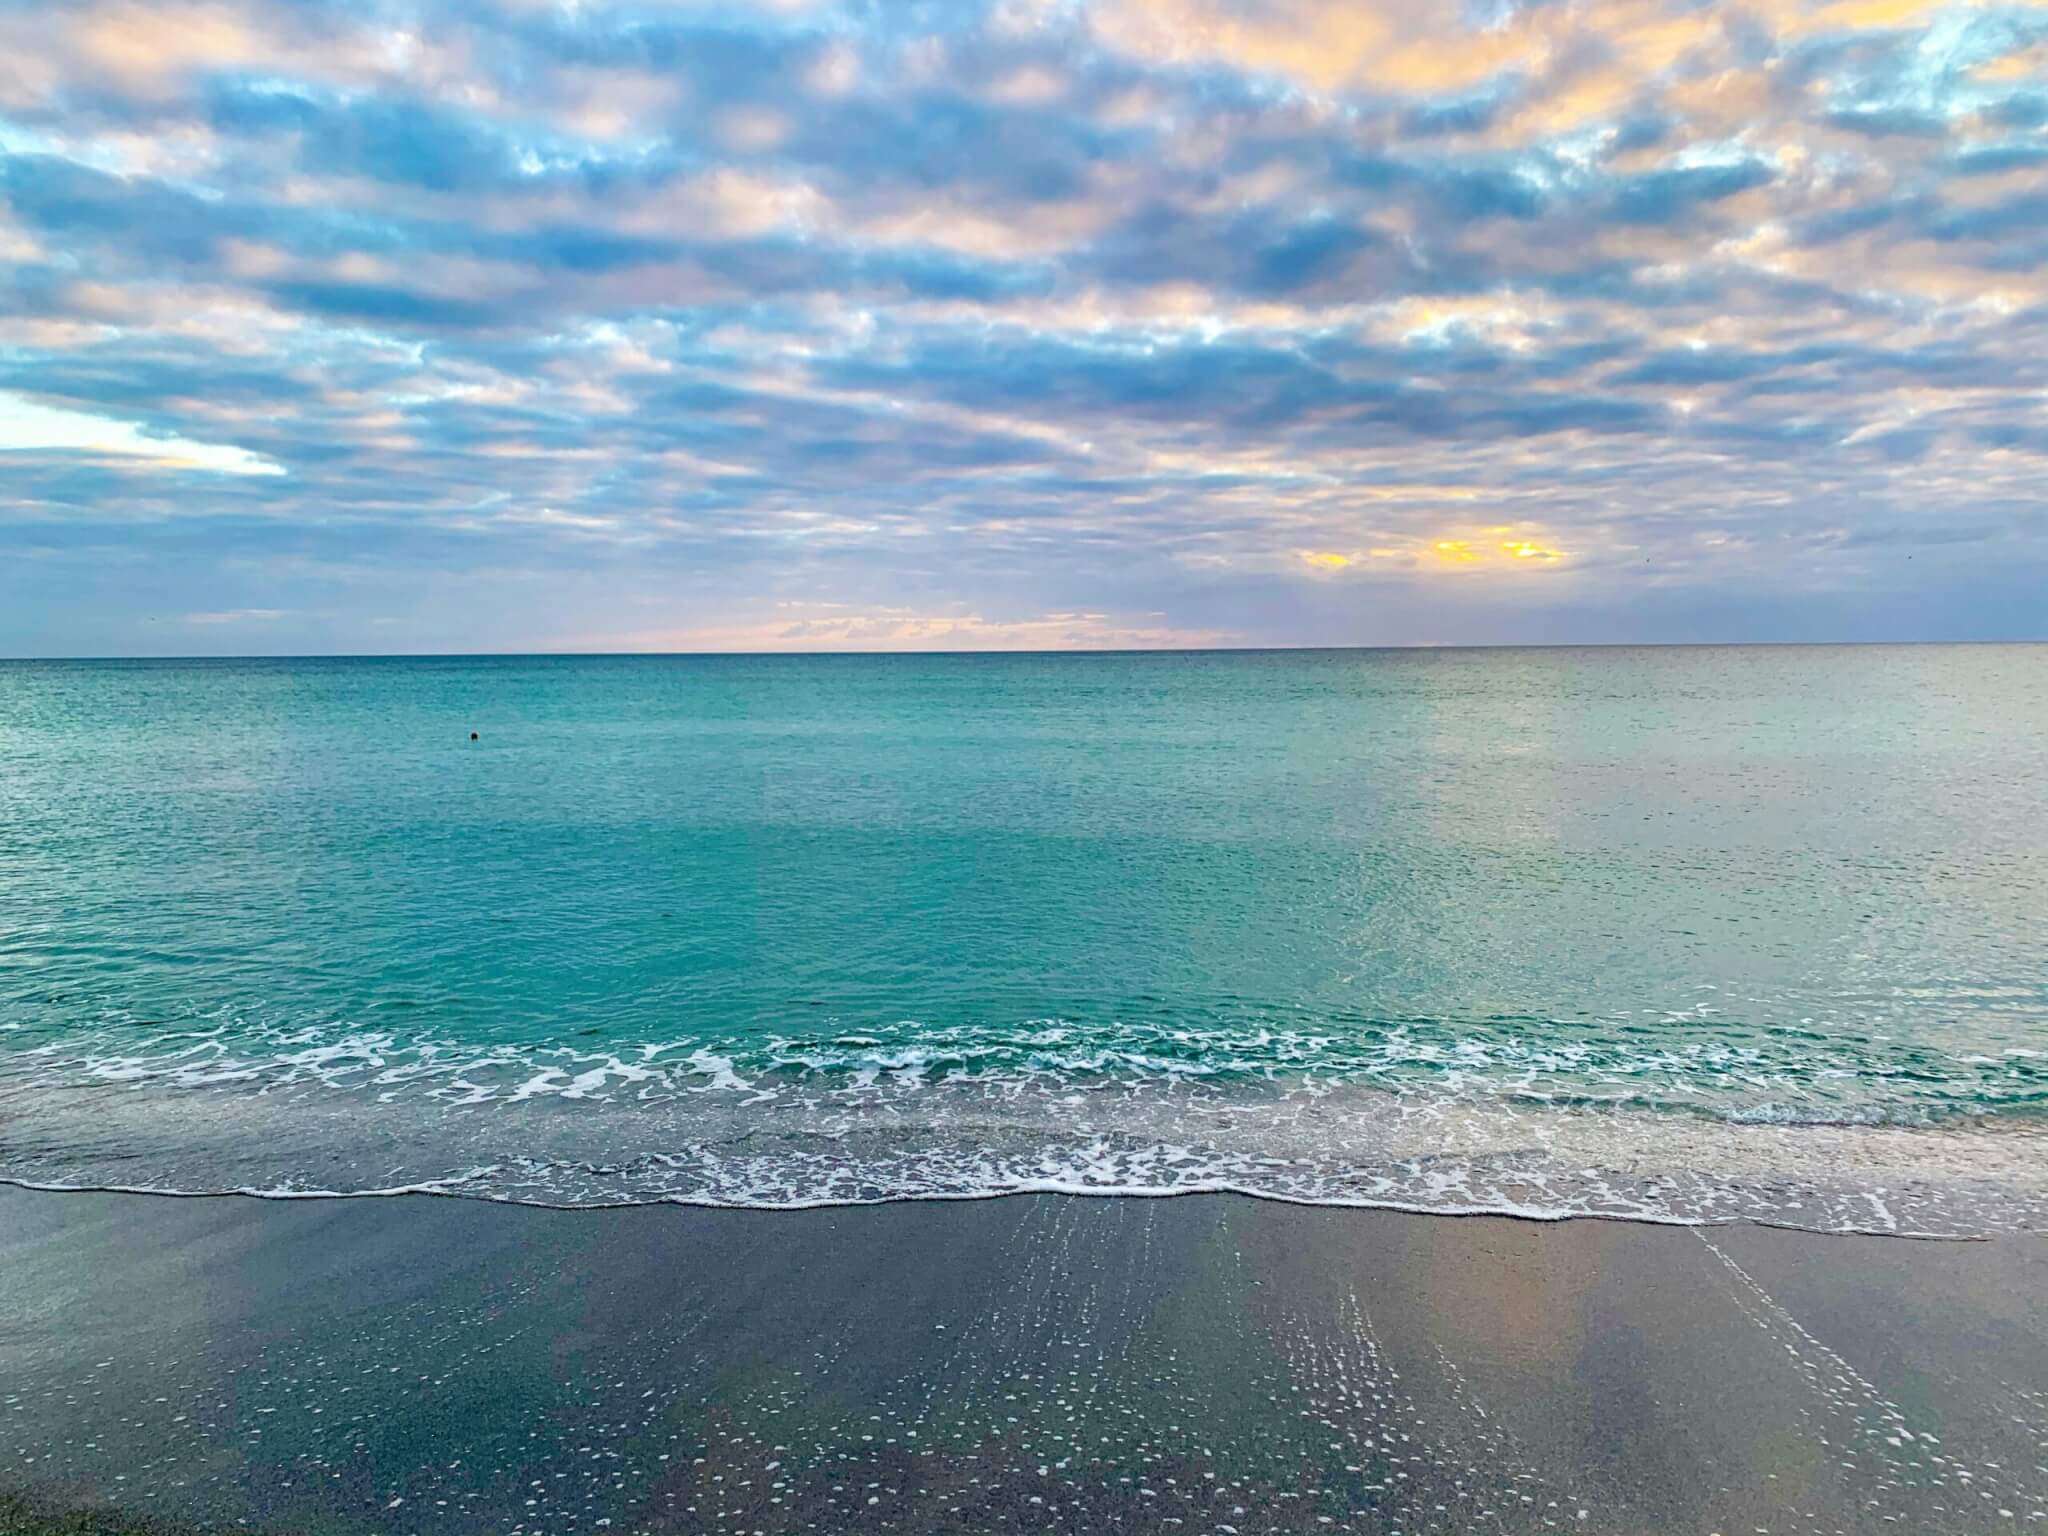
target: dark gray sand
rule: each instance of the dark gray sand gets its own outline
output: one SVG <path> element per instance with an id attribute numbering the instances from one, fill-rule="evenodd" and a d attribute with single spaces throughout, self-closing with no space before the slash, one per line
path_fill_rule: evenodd
<path id="1" fill-rule="evenodd" d="M 267 1202 L 0 1191 L 0 1493 L 50 1511 L 112 1508 L 150 1519 L 324 1532 L 959 1531 L 1723 1532 L 2048 1531 L 2048 1245 L 2036 1236 L 1967 1244 L 1581 1222 L 1557 1225 L 1286 1207 L 1226 1196 L 1155 1200 L 1051 1197 L 778 1214 L 658 1208 L 569 1213 L 441 1199 Z"/>

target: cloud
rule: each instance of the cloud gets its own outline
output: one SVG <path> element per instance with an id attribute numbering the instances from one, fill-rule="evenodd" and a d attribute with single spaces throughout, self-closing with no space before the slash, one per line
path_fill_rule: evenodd
<path id="1" fill-rule="evenodd" d="M 243 0 L 0 8 L 0 651 L 155 644 L 126 615 L 194 608 L 311 648 L 693 642 L 719 647 L 1320 641 L 1807 632 L 1819 619 L 1956 634 L 2039 628 L 2048 344 L 2048 13 L 2038 6 L 1761 4 L 1732 11 L 1672 0 L 1454 6 L 1427 0 L 1110 0 L 1085 8 L 408 1 L 397 9 Z"/>
<path id="2" fill-rule="evenodd" d="M 248 623 L 269 624 L 285 617 L 285 610 L 247 608 L 241 609 L 187 613 L 183 620 L 188 624 L 203 626 L 231 625 Z"/>
<path id="3" fill-rule="evenodd" d="M 996 620 L 971 612 L 920 612 L 909 609 L 850 611 L 835 603 L 781 603 L 774 615 L 761 619 L 635 631 L 571 639 L 559 645 L 565 650 L 727 653 L 833 651 L 921 652 L 1176 649 L 1211 647 L 1241 639 L 1228 631 L 1182 629 L 1160 622 L 1161 615 L 1134 618 L 1098 612 L 1069 612 Z"/>
<path id="4" fill-rule="evenodd" d="M 195 441 L 174 435 L 153 435 L 134 424 L 69 409 L 40 404 L 16 394 L 0 392 L 0 454 L 65 452 L 133 461 L 138 468 L 236 475 L 283 475 L 284 467 L 238 446 Z"/>
<path id="5" fill-rule="evenodd" d="M 1613 198 L 1614 216 L 1625 224 L 1658 224 L 1672 222 L 1701 207 L 1765 185 L 1774 178 L 1773 169 L 1760 160 L 1746 158 L 1724 162 L 1670 166 L 1627 178 L 1618 183 Z"/>

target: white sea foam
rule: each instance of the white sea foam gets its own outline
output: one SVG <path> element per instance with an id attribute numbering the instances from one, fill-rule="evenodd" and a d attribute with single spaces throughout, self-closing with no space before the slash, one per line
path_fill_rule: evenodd
<path id="1" fill-rule="evenodd" d="M 2023 1046 L 1942 1057 L 1925 1046 L 1894 1063 L 1875 1036 L 1849 1045 L 1807 1031 L 1704 1027 L 1688 1038 L 1552 1020 L 1414 1020 L 1128 1026 L 1045 1018 L 996 1027 L 927 1028 L 913 1021 L 750 1040 L 496 1043 L 405 1037 L 384 1029 L 265 1027 L 213 1017 L 175 1028 L 71 1030 L 0 1052 L 0 1175 L 45 1182 L 295 1195 L 420 1192 L 575 1205 L 669 1201 L 779 1208 L 898 1199 L 976 1198 L 1020 1191 L 1137 1195 L 1225 1191 L 1300 1202 L 1552 1218 L 1586 1215 L 1657 1221 L 1769 1220 L 1832 1230 L 1970 1234 L 2048 1225 L 2048 1120 L 2028 1111 L 2048 1096 L 2048 1054 Z"/>
<path id="2" fill-rule="evenodd" d="M 120 1083 L 192 1088 L 239 1084 L 264 1094 L 325 1090 L 468 1105 L 549 1099 L 602 1105 L 729 1094 L 769 1099 L 793 1084 L 822 1094 L 979 1083 L 993 1093 L 1034 1092 L 1049 1085 L 1283 1083 L 1304 1094 L 1358 1082 L 1425 1097 L 1517 1097 L 1536 1102 L 1689 1109 L 1734 1120 L 1915 1122 L 2038 1104 L 2048 1092 L 2047 1056 L 2026 1047 L 1943 1055 L 1926 1046 L 1894 1061 L 1878 1040 L 1780 1041 L 1768 1031 L 1731 1031 L 1678 1041 L 1612 1029 L 1584 1039 L 1584 1021 L 1383 1022 L 1339 1030 L 1245 1025 L 1200 1029 L 1042 1020 L 1004 1027 L 927 1028 L 907 1020 L 886 1031 L 771 1037 L 745 1043 L 694 1038 L 587 1048 L 571 1043 L 497 1044 L 399 1037 L 379 1030 L 272 1030 L 226 1022 L 141 1036 L 131 1029 L 75 1031 L 0 1055 L 0 1079 L 65 1084 Z"/>
<path id="3" fill-rule="evenodd" d="M 1687 1224 L 1753 1220 L 1825 1230 L 1954 1237 L 2048 1227 L 2048 1133 L 2038 1124 L 1934 1126 L 1722 1120 L 1475 1097 L 1425 1096 L 1334 1082 L 1236 1084 L 960 1079 L 909 1084 L 895 1077 L 759 1084 L 714 1052 L 683 1055 L 695 1087 L 682 1094 L 591 1102 L 594 1082 L 631 1084 L 646 1064 L 609 1057 L 527 1075 L 533 1092 L 481 1100 L 449 1079 L 444 1097 L 398 1099 L 365 1117 L 358 1094 L 253 1092 L 218 1080 L 187 1084 L 175 1097 L 189 1113 L 168 1113 L 162 1089 L 113 1078 L 92 1092 L 50 1097 L 8 1117 L 0 1134 L 0 1174 L 28 1183 L 293 1197 L 430 1193 L 574 1207 L 666 1202 L 773 1209 L 1026 1193 L 1150 1196 L 1227 1192 L 1290 1202 L 1553 1220 L 1582 1216 Z"/>

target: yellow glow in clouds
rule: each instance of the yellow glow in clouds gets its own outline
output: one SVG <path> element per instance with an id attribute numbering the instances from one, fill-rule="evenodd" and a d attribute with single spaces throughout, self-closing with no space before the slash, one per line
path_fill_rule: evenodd
<path id="1" fill-rule="evenodd" d="M 1388 559 L 1407 569 L 1434 564 L 1461 567 L 1487 567 L 1549 565 L 1567 560 L 1567 553 L 1536 538 L 1518 536 L 1501 539 L 1478 537 L 1440 539 L 1424 546 L 1374 548 L 1362 554 L 1327 550 L 1301 549 L 1294 552 L 1304 564 L 1326 571 L 1340 571 L 1360 564 L 1368 555 L 1374 560 Z M 1512 526 L 1483 529 L 1486 536 L 1513 532 Z"/>
<path id="2" fill-rule="evenodd" d="M 1536 539 L 1523 537 L 1501 539 L 1497 544 L 1475 539 L 1448 539 L 1435 541 L 1428 553 L 1440 564 L 1463 566 L 1474 565 L 1493 566 L 1505 563 L 1535 565 L 1559 563 L 1566 558 L 1565 552 Z M 1494 529 L 1487 532 L 1498 533 L 1508 530 Z"/>

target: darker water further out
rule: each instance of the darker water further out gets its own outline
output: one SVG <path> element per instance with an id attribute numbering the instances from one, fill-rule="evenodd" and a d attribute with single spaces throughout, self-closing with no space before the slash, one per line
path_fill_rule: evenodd
<path id="1" fill-rule="evenodd" d="M 0 663 L 0 1178 L 41 1185 L 339 1195 L 418 1189 L 567 1206 L 666 1201 L 775 1207 L 1044 1190 L 1156 1195 L 1222 1188 L 1299 1202 L 1707 1223 L 1744 1217 L 1821 1229 L 1962 1235 L 2048 1225 L 2048 648 L 2018 646 L 953 656 L 511 658 Z"/>

